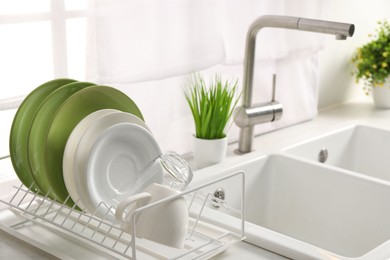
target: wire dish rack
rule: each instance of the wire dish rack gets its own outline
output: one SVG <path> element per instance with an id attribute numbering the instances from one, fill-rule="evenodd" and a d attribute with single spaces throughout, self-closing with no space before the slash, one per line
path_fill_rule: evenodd
<path id="1" fill-rule="evenodd" d="M 184 191 L 179 194 L 137 209 L 134 214 L 140 214 L 148 208 L 161 205 L 182 196 L 186 199 L 190 213 L 186 239 L 184 247 L 180 249 L 170 247 L 148 240 L 137 237 L 135 223 L 131 224 L 131 233 L 124 232 L 116 221 L 114 215 L 115 209 L 102 203 L 98 204 L 106 213 L 104 217 L 100 218 L 95 215 L 65 205 L 50 199 L 46 196 L 40 196 L 23 186 L 15 187 L 15 191 L 9 200 L 0 200 L 3 204 L 10 206 L 0 211 L 0 228 L 9 233 L 59 258 L 85 258 L 90 255 L 98 258 L 133 259 L 207 259 L 224 251 L 234 244 L 244 239 L 244 210 L 245 176 L 243 172 L 237 172 Z M 228 202 L 215 197 L 212 192 L 214 187 L 218 187 L 225 182 L 233 179 L 241 189 L 241 199 L 239 208 L 230 207 Z M 234 228 L 222 223 L 225 216 L 228 223 L 231 219 L 240 220 Z M 234 219 L 229 215 L 235 215 Z"/>

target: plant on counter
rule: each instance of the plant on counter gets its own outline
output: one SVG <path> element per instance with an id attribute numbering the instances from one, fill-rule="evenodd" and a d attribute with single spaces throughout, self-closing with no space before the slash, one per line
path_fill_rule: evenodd
<path id="1" fill-rule="evenodd" d="M 352 58 L 352 61 L 356 68 L 354 73 L 357 83 L 361 78 L 364 82 L 364 89 L 367 95 L 370 92 L 372 87 L 383 86 L 390 73 L 390 25 L 388 21 L 384 20 L 382 21 L 378 21 L 378 28 L 376 28 L 374 35 L 369 35 L 372 40 L 357 49 Z"/>
<path id="2" fill-rule="evenodd" d="M 223 81 L 219 75 L 215 75 L 210 81 L 208 87 L 203 77 L 199 74 L 195 74 L 190 77 L 184 90 L 185 97 L 190 107 L 194 121 L 196 130 L 195 137 L 202 139 L 220 139 L 225 137 L 228 130 L 228 124 L 234 109 L 240 97 L 236 97 L 237 85 L 238 80 L 231 82 L 227 80 Z"/>

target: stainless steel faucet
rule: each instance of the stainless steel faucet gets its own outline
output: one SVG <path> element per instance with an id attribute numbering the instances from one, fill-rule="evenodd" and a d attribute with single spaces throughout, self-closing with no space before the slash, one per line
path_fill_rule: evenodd
<path id="1" fill-rule="evenodd" d="M 244 62 L 243 85 L 243 105 L 235 109 L 235 117 L 234 122 L 240 127 L 239 146 L 236 152 L 240 154 L 251 152 L 254 135 L 254 125 L 262 123 L 269 122 L 280 119 L 283 111 L 282 105 L 275 100 L 275 75 L 273 82 L 272 101 L 256 105 L 252 105 L 253 85 L 253 75 L 255 60 L 255 50 L 257 33 L 264 27 L 282 28 L 330 34 L 334 34 L 338 40 L 344 40 L 348 37 L 352 36 L 354 32 L 354 25 L 350 24 L 327 21 L 285 16 L 266 15 L 260 17 L 252 23 L 247 33 L 246 40 L 246 45 Z"/>

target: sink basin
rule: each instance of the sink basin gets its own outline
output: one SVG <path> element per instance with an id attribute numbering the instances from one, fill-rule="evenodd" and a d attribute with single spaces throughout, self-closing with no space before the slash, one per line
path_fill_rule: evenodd
<path id="1" fill-rule="evenodd" d="M 222 171 L 217 174 L 222 176 L 232 172 L 243 170 L 246 174 L 245 199 L 246 241 L 282 255 L 295 259 L 381 259 L 390 257 L 389 243 L 390 235 L 390 184 L 379 179 L 365 178 L 358 174 L 332 167 L 283 155 L 276 154 L 256 159 Z M 232 207 L 240 201 L 237 183 L 233 181 L 224 184 L 226 199 Z M 219 213 L 218 221 L 224 222 L 228 225 L 239 225 L 234 217 Z"/>
<path id="2" fill-rule="evenodd" d="M 326 149 L 328 154 L 325 164 L 331 165 L 388 181 L 390 181 L 390 131 L 362 125 L 356 125 L 326 134 L 314 139 L 307 141 L 286 149 L 285 152 L 292 155 L 311 160 L 318 161 L 321 149 Z"/>

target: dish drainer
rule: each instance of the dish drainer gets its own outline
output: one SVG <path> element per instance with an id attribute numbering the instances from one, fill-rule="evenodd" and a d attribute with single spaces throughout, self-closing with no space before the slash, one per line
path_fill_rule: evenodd
<path id="1" fill-rule="evenodd" d="M 149 208 L 161 205 L 182 196 L 186 199 L 190 212 L 188 228 L 184 248 L 178 249 L 162 245 L 155 242 L 137 237 L 135 222 L 131 226 L 131 233 L 127 233 L 120 229 L 120 225 L 115 220 L 114 215 L 115 209 L 100 202 L 99 207 L 103 207 L 106 213 L 104 217 L 100 218 L 93 214 L 78 210 L 75 206 L 71 208 L 45 196 L 38 195 L 22 185 L 18 187 L 14 187 L 15 191 L 9 200 L 0 200 L 9 207 L 0 211 L 0 229 L 5 231 L 59 258 L 86 258 L 89 254 L 99 258 L 132 259 L 207 259 L 224 251 L 234 244 L 244 239 L 244 210 L 245 176 L 243 172 L 236 172 L 205 183 L 194 188 L 187 189 L 179 194 L 140 208 L 135 210 L 135 215 L 140 214 Z M 241 187 L 241 204 L 238 209 L 231 207 L 228 202 L 215 197 L 212 193 L 212 189 L 234 178 L 237 183 L 237 187 Z M 236 228 L 229 228 L 229 225 L 219 225 L 224 216 L 228 216 L 226 212 L 237 217 L 240 221 Z M 216 213 L 219 219 L 214 219 Z"/>

